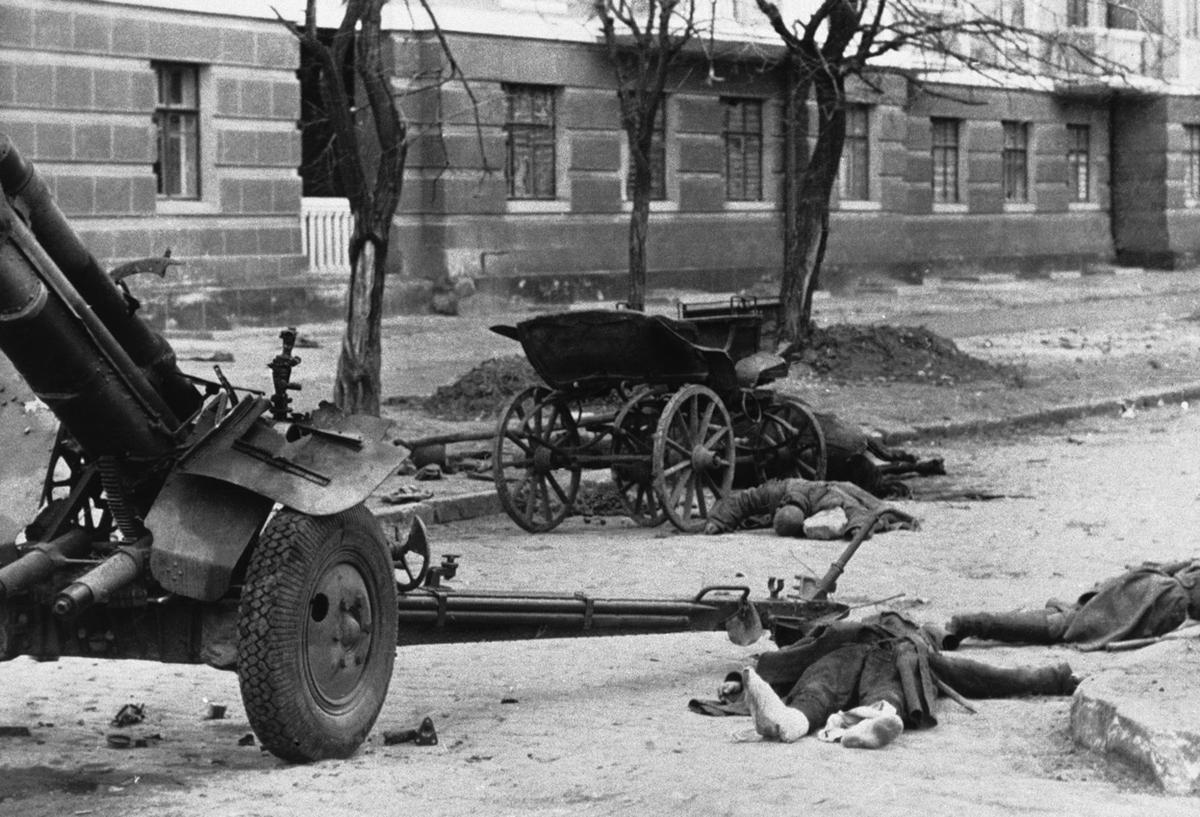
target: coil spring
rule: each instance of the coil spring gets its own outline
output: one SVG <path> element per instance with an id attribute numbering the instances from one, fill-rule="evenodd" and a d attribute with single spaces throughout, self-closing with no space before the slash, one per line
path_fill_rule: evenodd
<path id="1" fill-rule="evenodd" d="M 123 538 L 127 540 L 135 540 L 143 534 L 143 527 L 135 514 L 126 502 L 119 466 L 115 458 L 107 456 L 97 458 L 97 465 L 109 512 Z"/>

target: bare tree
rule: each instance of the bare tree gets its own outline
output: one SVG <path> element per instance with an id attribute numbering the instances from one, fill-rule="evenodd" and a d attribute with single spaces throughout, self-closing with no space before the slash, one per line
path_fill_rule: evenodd
<path id="1" fill-rule="evenodd" d="M 654 138 L 669 74 L 684 47 L 695 33 L 695 0 L 595 0 L 594 8 L 599 18 L 616 77 L 622 127 L 626 133 L 630 159 L 630 190 L 632 197 L 629 237 L 629 282 L 627 302 L 631 309 L 644 310 L 647 266 L 646 251 L 650 204 L 653 192 L 653 156 Z"/>
<path id="2" fill-rule="evenodd" d="M 300 41 L 302 61 L 316 73 L 320 112 L 330 137 L 322 149 L 322 163 L 334 175 L 333 187 L 348 200 L 354 225 L 348 248 L 350 272 L 346 303 L 346 323 L 332 400 L 345 411 L 378 415 L 381 401 L 381 328 L 386 268 L 393 218 L 401 197 L 411 126 L 400 106 L 400 95 L 393 86 L 386 32 L 382 28 L 382 8 L 389 0 L 346 0 L 340 25 L 327 37 L 317 27 L 317 0 L 307 0 L 303 25 L 280 19 Z M 461 81 L 473 106 L 481 156 L 483 148 L 476 101 L 426 0 L 418 3 L 431 22 L 431 29 L 445 59 L 446 68 L 418 81 L 416 94 L 453 80 Z M 367 105 L 355 104 L 359 92 Z"/>
<path id="3" fill-rule="evenodd" d="M 846 135 L 846 83 L 853 76 L 872 84 L 869 72 L 884 56 L 903 51 L 919 66 L 1011 74 L 1027 77 L 1054 74 L 1122 74 L 1123 68 L 1092 51 L 1086 43 L 1061 32 L 1029 29 L 1021 21 L 967 4 L 937 9 L 920 0 L 822 0 L 810 6 L 807 18 L 786 20 L 776 2 L 755 0 L 786 48 L 784 191 L 784 256 L 780 295 L 784 310 L 776 338 L 782 348 L 801 343 L 810 330 L 813 293 L 817 287 L 829 233 L 830 198 L 838 172 Z M 920 84 L 919 72 L 911 77 Z"/>

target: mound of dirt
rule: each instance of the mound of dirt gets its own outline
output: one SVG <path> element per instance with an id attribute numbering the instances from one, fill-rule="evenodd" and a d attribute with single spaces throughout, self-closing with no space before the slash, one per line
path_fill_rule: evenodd
<path id="1" fill-rule="evenodd" d="M 828 327 L 816 328 L 804 349 L 792 357 L 794 375 L 800 373 L 799 366 L 806 366 L 813 375 L 844 382 L 857 382 L 875 380 L 919 382 L 942 385 L 990 379 L 1009 379 L 1012 373 L 1006 368 L 974 357 L 958 349 L 954 342 L 923 327 L 837 324 Z"/>
<path id="2" fill-rule="evenodd" d="M 523 356 L 513 355 L 485 360 L 453 382 L 440 387 L 424 401 L 425 412 L 441 419 L 454 420 L 476 420 L 496 415 L 506 400 L 527 387 L 540 381 L 532 367 Z"/>

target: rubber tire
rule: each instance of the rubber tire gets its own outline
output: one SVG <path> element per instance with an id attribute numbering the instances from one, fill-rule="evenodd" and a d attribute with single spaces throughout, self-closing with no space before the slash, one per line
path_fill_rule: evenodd
<path id="1" fill-rule="evenodd" d="M 238 677 L 248 719 L 262 746 L 283 760 L 300 762 L 349 757 L 363 744 L 383 705 L 392 674 L 396 648 L 397 606 L 394 574 L 386 540 L 377 520 L 361 504 L 333 516 L 313 517 L 284 507 L 267 523 L 251 555 L 239 605 L 238 624 Z M 371 627 L 362 670 L 343 702 L 328 701 L 316 688 L 309 661 L 307 637 L 310 612 L 321 599 L 317 589 L 326 573 L 347 564 L 362 578 L 370 608 Z"/>

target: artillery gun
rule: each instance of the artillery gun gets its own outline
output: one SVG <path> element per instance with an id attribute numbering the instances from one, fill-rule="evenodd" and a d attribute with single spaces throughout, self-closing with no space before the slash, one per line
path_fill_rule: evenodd
<path id="1" fill-rule="evenodd" d="M 61 423 L 45 479 L 41 508 L 23 538 L 0 547 L 0 657 L 99 656 L 236 666 L 249 721 L 265 747 L 285 759 L 304 760 L 349 755 L 364 741 L 382 705 L 393 667 L 397 612 L 393 557 L 382 529 L 362 503 L 399 463 L 404 453 L 392 443 L 389 422 L 323 407 L 309 416 L 290 411 L 293 331 L 283 333 L 283 351 L 272 363 L 275 395 L 233 388 L 222 376 L 212 383 L 181 374 L 169 344 L 138 317 L 125 286 L 103 271 L 71 229 L 42 179 L 5 136 L 0 138 L 0 349 Z"/>
<path id="2" fill-rule="evenodd" d="M 598 598 L 579 593 L 459 592 L 445 583 L 459 568 L 453 556 L 432 569 L 424 529 L 417 519 L 404 543 L 390 540 L 363 502 L 399 464 L 405 452 L 390 421 L 342 413 L 325 403 L 308 415 L 291 410 L 294 329 L 281 332 L 282 350 L 270 363 L 274 393 L 233 387 L 215 366 L 215 381 L 182 374 L 169 343 L 142 321 L 123 281 L 130 268 L 105 272 L 74 233 L 33 167 L 0 133 L 0 349 L 60 422 L 43 485 L 40 509 L 24 530 L 0 546 L 0 661 L 23 655 L 49 660 L 65 656 L 199 663 L 236 671 L 248 719 L 264 748 L 283 759 L 302 762 L 350 755 L 362 744 L 379 714 L 389 687 L 397 644 L 550 636 L 577 636 L 725 629 L 740 643 L 752 643 L 767 625 L 777 634 L 846 615 L 847 607 L 825 600 L 841 566 L 811 593 L 787 596 L 780 579 L 769 582 L 770 597 L 752 600 L 746 586 L 708 587 L 685 599 Z"/>

